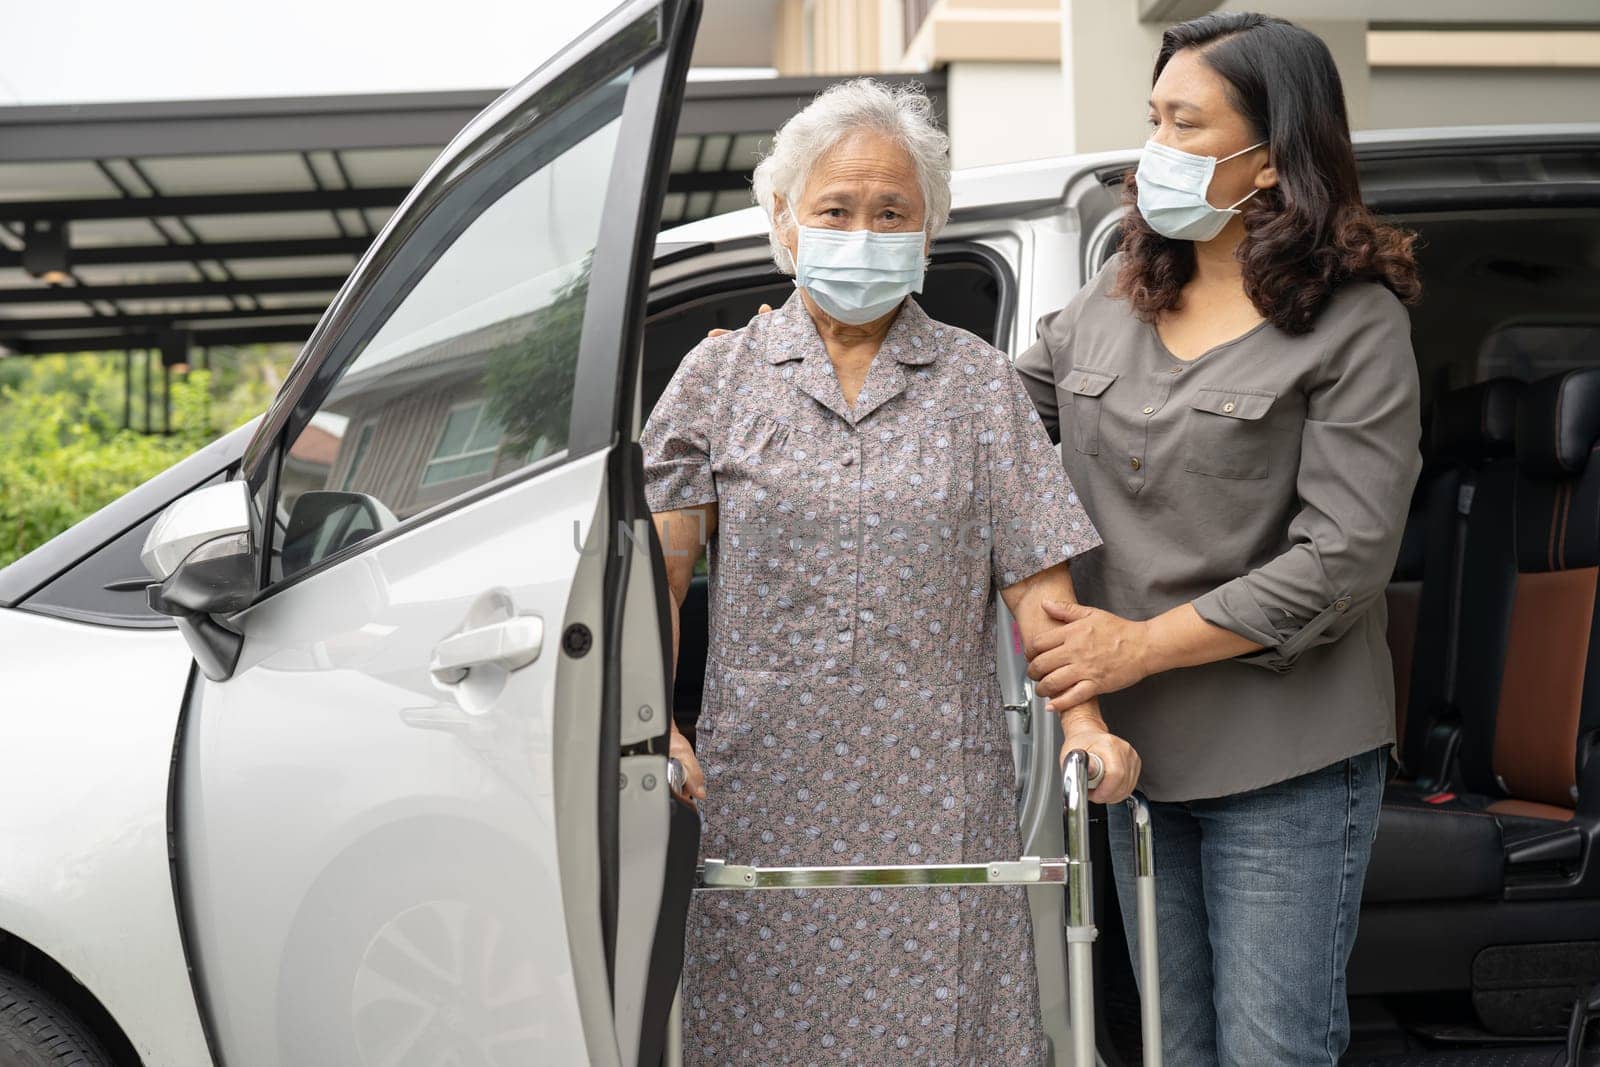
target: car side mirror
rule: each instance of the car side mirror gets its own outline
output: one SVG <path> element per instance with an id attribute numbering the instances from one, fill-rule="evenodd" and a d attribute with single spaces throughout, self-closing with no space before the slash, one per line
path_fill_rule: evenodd
<path id="1" fill-rule="evenodd" d="M 212 616 L 232 614 L 247 606 L 256 592 L 258 565 L 247 484 L 239 480 L 199 489 L 172 502 L 149 531 L 140 558 L 154 581 L 146 592 L 151 609 L 176 619 L 204 673 L 215 681 L 230 676 L 242 641 L 238 634 L 221 626 Z"/>
<path id="2" fill-rule="evenodd" d="M 286 577 L 300 572 L 352 545 L 374 534 L 398 525 L 397 517 L 376 497 L 358 492 L 313 490 L 300 493 L 294 502 L 286 525 L 281 553 L 282 570 Z"/>

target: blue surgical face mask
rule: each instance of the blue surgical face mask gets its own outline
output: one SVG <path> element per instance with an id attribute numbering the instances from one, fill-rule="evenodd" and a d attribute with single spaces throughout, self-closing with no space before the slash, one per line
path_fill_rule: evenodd
<path id="1" fill-rule="evenodd" d="M 879 319 L 893 311 L 910 293 L 922 291 L 925 266 L 926 235 L 920 231 L 908 233 L 879 233 L 868 230 L 847 231 L 798 226 L 795 285 L 805 290 L 824 312 L 839 322 L 858 326 Z"/>
<path id="2" fill-rule="evenodd" d="M 1216 166 L 1266 144 L 1261 142 L 1220 159 L 1188 153 L 1159 144 L 1152 140 L 1144 146 L 1136 173 L 1138 210 L 1152 229 L 1170 239 L 1205 242 L 1213 239 L 1238 212 L 1237 207 L 1260 190 L 1256 189 L 1227 208 L 1215 208 L 1208 202 L 1207 193 Z"/>

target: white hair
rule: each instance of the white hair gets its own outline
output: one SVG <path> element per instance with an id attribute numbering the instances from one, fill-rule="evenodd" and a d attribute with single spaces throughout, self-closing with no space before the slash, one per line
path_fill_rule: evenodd
<path id="1" fill-rule="evenodd" d="M 769 153 L 755 168 L 753 184 L 754 199 L 768 215 L 773 259 L 781 271 L 793 275 L 795 267 L 782 237 L 794 223 L 791 212 L 800 199 L 813 166 L 841 141 L 857 132 L 868 131 L 884 135 L 902 146 L 913 164 L 925 203 L 924 230 L 929 239 L 936 237 L 948 219 L 951 205 L 949 139 L 932 121 L 933 103 L 919 84 L 891 85 L 869 78 L 860 78 L 830 86 L 777 130 Z M 775 194 L 782 195 L 787 207 L 780 215 L 775 215 Z"/>

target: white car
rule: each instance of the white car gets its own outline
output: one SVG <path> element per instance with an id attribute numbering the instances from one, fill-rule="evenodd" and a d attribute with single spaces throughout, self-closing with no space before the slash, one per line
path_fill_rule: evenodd
<path id="1" fill-rule="evenodd" d="M 697 0 L 631 0 L 486 110 L 445 149 L 382 232 L 327 311 L 269 411 L 0 572 L 0 843 L 0 1062 L 32 1064 L 655 1064 L 675 1059 L 669 1022 L 698 844 L 698 820 L 667 797 L 665 741 L 669 708 L 690 730 L 698 710 L 704 587 L 685 606 L 683 667 L 672 685 L 662 577 L 643 500 L 637 432 L 681 356 L 713 326 L 737 326 L 792 286 L 770 266 L 764 216 L 754 208 L 655 235 L 697 12 Z M 1423 259 L 1435 292 L 1470 285 L 1471 308 L 1434 296 L 1416 315 L 1424 382 L 1471 373 L 1476 344 L 1505 323 L 1566 315 L 1568 291 L 1482 282 L 1479 250 L 1501 263 L 1568 257 L 1592 289 L 1600 262 L 1540 242 L 1575 231 L 1596 248 L 1600 126 L 1394 133 L 1361 143 L 1369 199 L 1419 228 L 1441 252 Z M 1127 152 L 965 171 L 921 301 L 931 313 L 1017 351 L 1114 248 Z M 1351 990 L 1392 1007 L 1394 994 L 1472 989 L 1456 962 L 1477 928 L 1455 922 L 1430 944 L 1427 923 L 1458 906 L 1423 901 L 1365 916 Z M 1025 701 L 1014 648 L 997 649 L 1014 719 L 1025 850 L 1059 855 L 1061 830 L 1053 719 Z M 1060 888 L 1032 889 L 1047 1028 L 1063 1051 L 1066 986 Z M 1483 903 L 1481 944 L 1518 927 L 1502 908 L 1539 908 L 1537 941 L 1600 925 L 1593 887 L 1535 904 Z M 1101 981 L 1113 991 L 1129 980 L 1111 897 L 1102 901 Z M 1101 1045 L 1110 1057 L 1121 1032 L 1114 997 Z"/>

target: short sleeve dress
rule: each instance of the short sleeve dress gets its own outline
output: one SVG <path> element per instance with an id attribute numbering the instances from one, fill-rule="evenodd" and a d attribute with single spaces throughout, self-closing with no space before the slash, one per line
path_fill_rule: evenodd
<path id="1" fill-rule="evenodd" d="M 1014 771 L 995 673 L 994 600 L 998 589 L 1099 545 L 1033 406 L 1004 355 L 965 331 L 935 322 L 908 298 L 876 356 L 853 406 L 844 401 L 825 348 L 798 293 L 779 310 L 698 346 L 683 361 L 642 434 L 649 506 L 656 514 L 716 501 L 719 530 L 710 548 L 709 651 L 696 746 L 707 779 L 702 856 L 755 865 L 922 864 L 977 862 L 1019 854 Z M 685 1058 L 690 1063 L 894 1063 L 1029 1064 L 1043 1057 L 1031 922 L 1022 890 L 947 888 L 726 892 L 698 895 L 690 912 L 684 982 Z"/>

